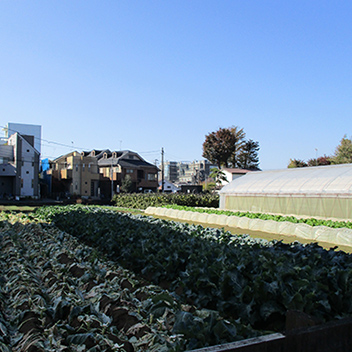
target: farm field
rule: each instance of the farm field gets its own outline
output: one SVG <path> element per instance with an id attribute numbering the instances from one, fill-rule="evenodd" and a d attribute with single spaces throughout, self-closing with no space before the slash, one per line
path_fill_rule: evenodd
<path id="1" fill-rule="evenodd" d="M 340 221 L 326 220 L 311 218 L 298 218 L 291 216 L 274 215 L 259 213 L 245 213 L 209 208 L 203 208 L 171 205 L 167 205 L 162 207 L 150 207 L 145 210 L 146 214 L 161 218 L 195 224 L 199 224 L 206 227 L 209 226 L 217 228 L 222 228 L 235 234 L 249 234 L 251 237 L 269 240 L 279 240 L 285 243 L 290 243 L 294 241 L 298 241 L 302 243 L 309 243 L 314 242 L 327 249 L 335 247 L 348 253 L 352 252 L 352 230 L 350 221 Z"/>
<path id="2" fill-rule="evenodd" d="M 299 242 L 303 244 L 308 244 L 312 243 L 312 240 L 296 237 L 298 236 L 291 235 L 273 234 L 265 232 L 249 230 L 250 229 L 244 229 L 227 226 L 213 224 L 209 224 L 201 222 L 179 219 L 177 221 L 195 225 L 199 225 L 205 227 L 211 227 L 225 230 L 235 235 L 248 235 L 255 239 L 260 239 L 268 241 L 281 241 L 284 243 L 289 244 L 293 242 Z M 318 241 L 317 244 L 323 248 L 327 250 L 336 247 L 336 251 L 337 250 L 343 251 L 347 253 L 352 253 L 352 247 L 345 245 L 335 245 L 337 244 L 322 241 Z M 158 218 L 171 221 L 175 221 L 175 219 L 169 218 L 165 216 L 154 216 Z"/>
<path id="3" fill-rule="evenodd" d="M 23 214 L 1 213 L 0 342 L 0 351 L 184 351 L 285 330 L 285 318 L 288 311 L 298 310 L 310 315 L 317 322 L 331 321 L 351 315 L 352 257 L 343 251 L 325 250 L 317 245 L 287 244 L 254 239 L 246 235 L 236 236 L 223 230 L 206 228 L 138 215 L 124 214 L 105 208 L 82 206 L 41 207 L 33 213 Z"/>

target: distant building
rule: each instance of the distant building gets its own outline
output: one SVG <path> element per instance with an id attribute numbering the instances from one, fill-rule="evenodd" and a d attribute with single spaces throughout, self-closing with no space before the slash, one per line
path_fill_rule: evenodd
<path id="1" fill-rule="evenodd" d="M 202 161 L 185 162 L 181 162 L 169 161 L 164 163 L 164 179 L 173 183 L 198 185 L 204 181 L 209 177 L 211 167 L 215 167 L 207 160 L 200 160 Z M 159 174 L 159 181 L 161 178 Z M 160 164 L 160 169 L 162 166 Z"/>
<path id="2" fill-rule="evenodd" d="M 181 189 L 181 188 L 170 182 L 166 180 L 165 179 L 163 187 L 164 193 L 175 193 L 180 191 Z M 159 182 L 159 186 L 158 188 L 160 192 L 162 189 L 162 181 Z"/>
<path id="3" fill-rule="evenodd" d="M 43 182 L 48 190 L 51 186 L 51 195 L 55 197 L 60 197 L 75 196 L 85 198 L 100 198 L 111 199 L 114 194 L 119 192 L 126 177 L 129 176 L 131 180 L 131 192 L 156 192 L 158 185 L 157 176 L 159 169 L 154 165 L 149 163 L 136 153 L 128 150 L 120 151 L 111 151 L 107 149 L 101 150 L 84 151 L 80 153 L 76 151 L 59 157 L 52 161 L 46 161 L 43 166 Z"/>
<path id="4" fill-rule="evenodd" d="M 223 186 L 240 177 L 245 175 L 250 172 L 254 172 L 256 171 L 246 170 L 248 169 L 230 168 L 222 168 L 221 170 L 224 174 L 227 180 L 227 182 L 225 181 L 221 181 L 221 185 Z"/>
<path id="5" fill-rule="evenodd" d="M 100 178 L 97 159 L 91 156 L 87 156 L 82 153 L 75 151 L 59 157 L 52 161 L 50 170 L 46 166 L 46 175 L 51 174 L 51 194 L 55 197 L 70 197 L 74 196 L 86 198 L 99 198 L 99 176 Z"/>
<path id="6" fill-rule="evenodd" d="M 106 197 L 112 197 L 114 193 L 118 193 L 120 190 L 126 177 L 129 176 L 131 180 L 131 192 L 156 192 L 158 185 L 158 173 L 159 169 L 153 164 L 146 161 L 137 153 L 129 150 L 117 151 L 111 151 L 107 149 L 105 150 L 93 150 L 89 152 L 84 152 L 85 155 L 93 156 L 97 158 L 100 176 L 100 184 L 101 194 Z"/>
<path id="7" fill-rule="evenodd" d="M 176 161 L 168 161 L 164 163 L 164 180 L 166 180 L 172 183 L 177 181 L 178 179 L 178 166 Z"/>
<path id="8" fill-rule="evenodd" d="M 13 197 L 17 199 L 28 197 L 39 198 L 39 165 L 40 153 L 34 146 L 34 137 L 28 135 L 24 136 L 16 132 L 7 138 L 7 144 L 0 145 L 0 197 L 4 198 Z"/>
<path id="9" fill-rule="evenodd" d="M 8 138 L 12 135 L 16 133 L 18 133 L 24 138 L 41 154 L 41 131 L 42 127 L 39 125 L 28 124 L 14 123 L 8 123 L 4 130 L 5 134 L 5 137 Z"/>

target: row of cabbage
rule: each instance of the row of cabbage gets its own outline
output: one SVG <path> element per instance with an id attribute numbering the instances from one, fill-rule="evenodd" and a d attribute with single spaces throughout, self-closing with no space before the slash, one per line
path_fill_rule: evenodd
<path id="1" fill-rule="evenodd" d="M 217 312 L 231 323 L 227 330 L 234 332 L 230 335 L 250 336 L 254 330 L 267 331 L 283 331 L 285 327 L 285 318 L 288 310 L 297 310 L 307 313 L 322 322 L 352 315 L 352 259 L 351 255 L 333 249 L 325 250 L 316 244 L 303 245 L 297 242 L 290 244 L 274 241 L 255 240 L 245 235 L 236 236 L 222 230 L 157 219 L 151 217 L 120 214 L 113 211 L 90 207 L 74 207 L 61 207 L 43 208 L 37 212 L 36 217 L 50 222 L 103 252 L 112 260 L 142 276 L 147 280 L 168 290 L 177 299 L 198 309 L 206 309 Z M 188 325 L 188 330 L 192 336 L 197 337 L 199 327 L 193 323 Z"/>
<path id="2" fill-rule="evenodd" d="M 250 219 L 271 220 L 279 222 L 289 222 L 297 224 L 299 223 L 306 224 L 310 226 L 324 226 L 334 228 L 347 228 L 352 229 L 352 221 L 344 221 L 328 220 L 312 218 L 299 218 L 292 216 L 276 215 L 263 213 L 247 212 L 224 210 L 217 209 L 211 208 L 206 208 L 187 206 L 183 206 L 175 204 L 173 205 L 163 205 L 163 207 L 171 209 L 180 210 L 190 211 L 199 213 L 203 213 L 221 215 L 242 217 L 246 217 Z"/>
<path id="3" fill-rule="evenodd" d="M 222 341 L 222 336 L 229 334 L 236 338 L 235 327 L 225 321 L 216 313 L 181 304 L 164 289 L 137 278 L 135 274 L 110 261 L 93 248 L 83 244 L 78 240 L 54 226 L 25 215 L 17 216 L 12 214 L 0 213 L 0 351 L 81 351 L 128 351 L 181 351 L 208 344 L 204 337 L 211 327 L 213 341 Z M 188 326 L 196 326 L 199 336 L 195 338 L 185 331 Z"/>

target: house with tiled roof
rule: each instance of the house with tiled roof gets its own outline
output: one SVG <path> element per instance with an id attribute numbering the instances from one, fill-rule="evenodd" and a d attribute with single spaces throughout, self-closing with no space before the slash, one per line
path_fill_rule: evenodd
<path id="1" fill-rule="evenodd" d="M 105 150 L 93 150 L 89 152 L 84 152 L 86 156 L 91 156 L 97 158 L 100 176 L 100 190 L 102 195 L 109 197 L 113 194 L 119 192 L 123 183 L 127 176 L 129 176 L 131 183 L 131 192 L 143 192 L 147 191 L 156 192 L 158 185 L 158 179 L 157 177 L 159 169 L 155 165 L 150 163 L 145 160 L 137 153 L 129 150 L 117 151 L 111 151 L 107 149 Z"/>
<path id="2" fill-rule="evenodd" d="M 159 169 L 154 165 L 144 160 L 138 153 L 127 150 L 121 151 L 110 151 L 109 149 L 99 150 L 85 151 L 80 153 L 76 151 L 60 157 L 51 162 L 52 186 L 52 193 L 61 195 L 73 195 L 81 197 L 100 198 L 110 199 L 115 193 L 119 193 L 124 181 L 128 176 L 130 180 L 130 192 L 156 192 L 158 185 L 157 177 Z"/>

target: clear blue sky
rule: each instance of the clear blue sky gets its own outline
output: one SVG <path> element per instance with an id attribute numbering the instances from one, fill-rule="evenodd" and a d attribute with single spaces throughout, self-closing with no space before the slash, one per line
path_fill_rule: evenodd
<path id="1" fill-rule="evenodd" d="M 1 125 L 11 122 L 42 125 L 42 157 L 53 158 L 73 150 L 110 149 L 128 149 L 138 152 L 149 161 L 160 160 L 160 149 L 164 147 L 166 160 L 202 160 L 202 145 L 207 134 L 221 127 L 239 126 L 245 130 L 247 138 L 260 142 L 260 166 L 263 170 L 286 168 L 290 158 L 306 159 L 325 154 L 331 155 L 345 133 L 350 139 L 352 131 L 352 1 L 300 0 L 284 1 L 224 0 L 126 1 L 80 0 L 33 1 L 0 0 L 0 103 Z M 68 145 L 63 148 L 53 142 Z"/>

